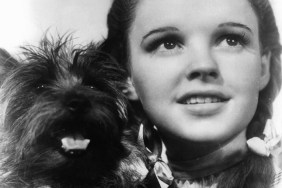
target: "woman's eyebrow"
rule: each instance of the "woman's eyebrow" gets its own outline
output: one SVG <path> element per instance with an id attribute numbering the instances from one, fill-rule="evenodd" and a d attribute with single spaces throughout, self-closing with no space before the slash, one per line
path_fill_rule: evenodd
<path id="1" fill-rule="evenodd" d="M 153 34 L 160 33 L 169 32 L 180 31 L 175 27 L 159 27 L 161 28 L 154 29 L 150 31 L 144 36 L 143 37 L 142 41 L 143 40 L 147 38 L 147 37 Z"/>
<path id="2" fill-rule="evenodd" d="M 254 32 L 246 25 L 240 23 L 232 22 L 227 22 L 225 23 L 219 24 L 218 27 L 227 27 L 225 26 L 230 27 L 238 27 L 243 28 L 251 32 L 252 33 Z"/>

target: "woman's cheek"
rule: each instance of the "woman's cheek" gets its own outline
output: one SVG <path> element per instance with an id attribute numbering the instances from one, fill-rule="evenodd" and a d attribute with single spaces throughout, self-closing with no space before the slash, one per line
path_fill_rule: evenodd
<path id="1" fill-rule="evenodd" d="M 233 86 L 240 90 L 248 90 L 253 89 L 255 93 L 259 91 L 259 84 L 261 68 L 261 62 L 259 54 L 247 52 L 242 52 L 244 53 L 236 54 L 220 54 L 217 56 L 217 60 L 222 78 L 224 83 L 232 84 Z"/>

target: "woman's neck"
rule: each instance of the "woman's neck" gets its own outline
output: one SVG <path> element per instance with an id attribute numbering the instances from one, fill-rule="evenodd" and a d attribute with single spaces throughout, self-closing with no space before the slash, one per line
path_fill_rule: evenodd
<path id="1" fill-rule="evenodd" d="M 244 131 L 232 139 L 220 145 L 212 144 L 196 144 L 190 147 L 190 145 L 183 147 L 179 147 L 182 145 L 176 145 L 172 148 L 170 148 L 170 145 L 166 145 L 167 149 L 167 154 L 170 166 L 175 178 L 182 179 L 193 179 L 205 177 L 213 174 L 218 173 L 228 168 L 241 161 L 245 156 L 247 152 L 247 149 L 245 133 Z"/>

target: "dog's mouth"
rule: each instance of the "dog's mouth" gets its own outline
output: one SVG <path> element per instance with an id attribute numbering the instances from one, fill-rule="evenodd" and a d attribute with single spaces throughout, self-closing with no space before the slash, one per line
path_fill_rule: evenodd
<path id="1" fill-rule="evenodd" d="M 71 155 L 75 156 L 80 154 L 87 150 L 88 146 L 90 143 L 90 139 L 85 138 L 85 137 L 80 134 L 72 134 L 70 135 L 66 135 L 64 136 L 60 139 L 61 143 L 61 147 L 64 152 L 70 155 Z"/>
<path id="2" fill-rule="evenodd" d="M 60 152 L 61 153 L 67 157 L 79 157 L 86 153 L 90 146 L 91 139 L 90 138 L 85 132 L 86 131 L 60 129 L 62 130 L 56 130 L 52 137 L 56 140 L 56 147 Z"/>

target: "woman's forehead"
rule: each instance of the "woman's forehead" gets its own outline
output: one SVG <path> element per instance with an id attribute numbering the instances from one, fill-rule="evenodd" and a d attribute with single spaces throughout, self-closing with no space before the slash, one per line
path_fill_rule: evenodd
<path id="1" fill-rule="evenodd" d="M 191 28 L 199 26 L 203 26 L 207 27 L 212 26 L 216 26 L 226 22 L 237 22 L 242 24 L 247 25 L 253 30 L 257 30 L 258 24 L 256 15 L 251 6 L 248 0 L 235 0 L 237 1 L 229 0 L 143 0 L 139 2 L 136 11 L 136 13 L 132 28 L 138 27 L 138 29 L 149 30 L 153 29 L 157 27 L 172 26 L 188 27 Z"/>

